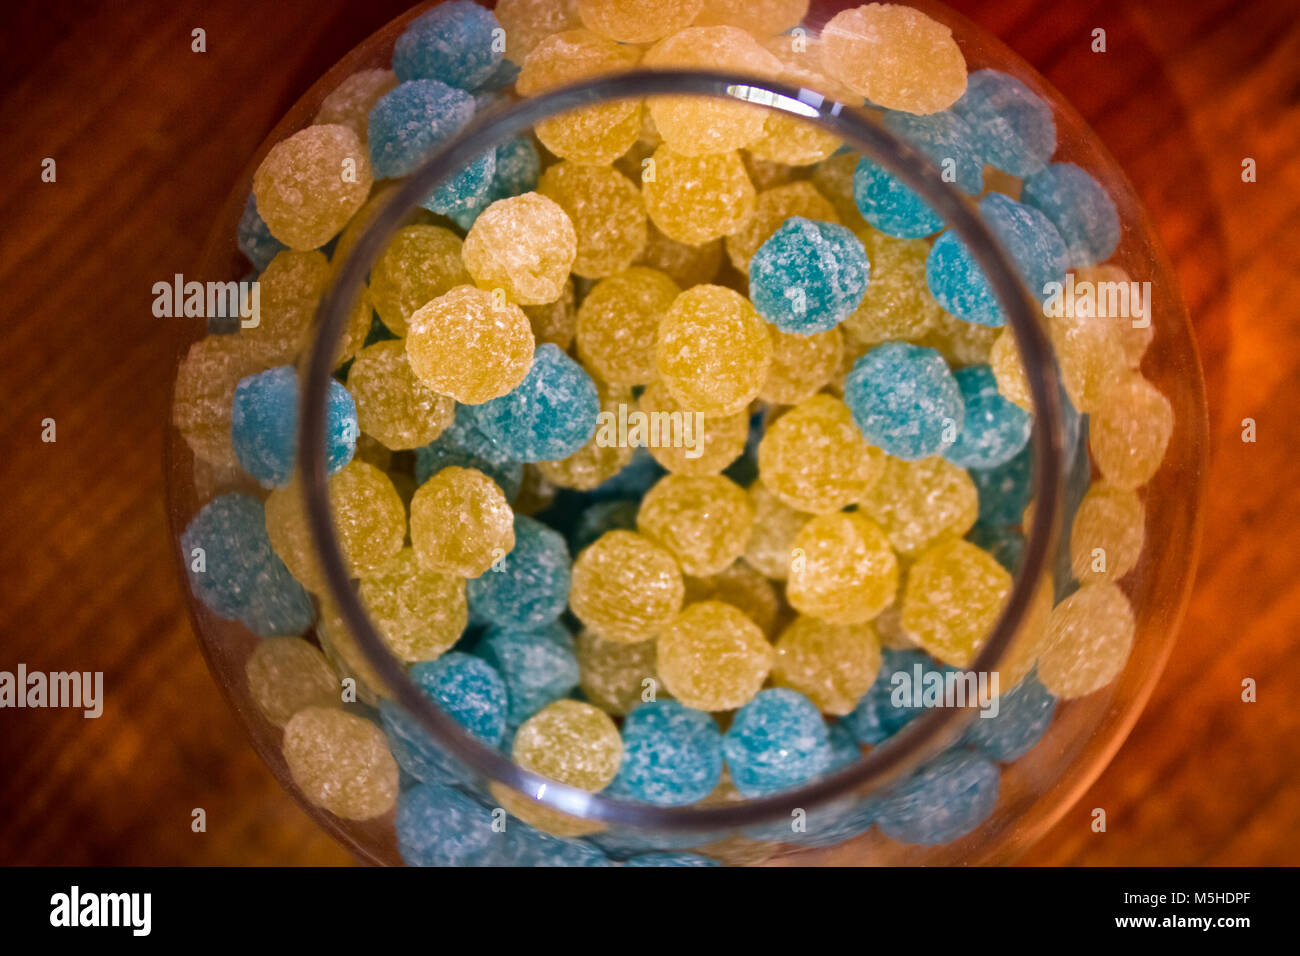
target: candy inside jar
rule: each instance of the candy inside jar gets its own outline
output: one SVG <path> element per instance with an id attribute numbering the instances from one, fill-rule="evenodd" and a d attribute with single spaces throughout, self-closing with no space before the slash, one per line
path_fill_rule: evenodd
<path id="1" fill-rule="evenodd" d="M 1142 370 L 1155 329 L 1151 291 L 1154 255 L 1125 235 L 1144 228 L 1104 158 L 1057 133 L 1076 124 L 1029 73 L 967 63 L 985 44 L 910 5 L 868 4 L 810 24 L 801 2 L 503 0 L 494 10 L 455 0 L 401 22 L 369 46 L 370 62 L 326 88 L 310 123 L 275 142 L 253 172 L 236 239 L 262 290 L 256 326 L 218 330 L 194 343 L 179 366 L 173 419 L 191 467 L 179 545 L 206 639 L 256 713 L 286 779 L 372 857 L 425 865 L 711 865 L 765 860 L 968 861 L 1030 811 L 1021 760 L 1065 768 L 1127 669 L 1156 574 L 1148 540 L 1150 485 L 1177 444 L 1175 405 Z M 646 69 L 719 71 L 730 80 L 637 72 Z M 323 507 L 333 524 L 323 549 L 314 519 Z M 412 693 L 442 716 L 430 727 Z"/>

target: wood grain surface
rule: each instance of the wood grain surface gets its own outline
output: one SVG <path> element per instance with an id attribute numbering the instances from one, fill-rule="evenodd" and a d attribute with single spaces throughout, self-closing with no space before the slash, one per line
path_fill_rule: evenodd
<path id="1" fill-rule="evenodd" d="M 161 466 L 168 389 L 181 330 L 150 313 L 152 282 L 193 268 L 212 216 L 264 134 L 322 72 L 405 6 L 399 0 L 88 3 L 9 4 L 0 67 L 0 282 L 5 363 L 0 379 L 0 669 L 104 671 L 107 705 L 98 721 L 67 711 L 0 711 L 0 864 L 348 864 L 351 858 L 304 815 L 257 758 L 209 674 L 192 635 L 168 548 Z M 1131 738 L 1093 788 L 1024 859 L 1033 864 L 1300 864 L 1300 595 L 1294 586 L 1300 545 L 1300 416 L 1295 409 L 1300 341 L 1300 16 L 1296 0 L 960 0 L 952 4 L 1026 57 L 1079 108 L 1133 179 L 1176 265 L 1201 346 L 1211 407 L 1211 489 L 1195 593 L 1171 661 Z M 1108 810 L 1108 833 L 1091 833 L 1088 813 L 1098 805 Z M 1242 677 L 1259 681 L 1259 703 L 1240 702 Z M 1104 57 L 1088 49 L 1095 26 L 1109 33 Z M 1242 157 L 1258 161 L 1258 183 L 1241 182 Z M 1239 440 L 1244 417 L 1258 420 L 1258 443 Z M 57 183 L 39 180 L 44 157 L 57 159 Z M 207 30 L 207 53 L 190 52 L 193 28 Z M 207 833 L 191 832 L 190 812 L 207 810 Z M 39 439 L 45 418 L 57 421 L 57 443 Z"/>

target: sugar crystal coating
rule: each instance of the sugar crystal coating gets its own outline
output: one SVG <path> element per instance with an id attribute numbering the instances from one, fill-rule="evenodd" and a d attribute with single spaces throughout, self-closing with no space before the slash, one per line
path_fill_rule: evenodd
<path id="1" fill-rule="evenodd" d="M 343 125 L 352 129 L 363 143 L 368 137 L 369 113 L 379 98 L 393 89 L 400 81 L 390 69 L 361 69 L 344 79 L 333 91 L 324 98 L 313 122 L 318 125 L 327 124 Z"/>
<path id="2" fill-rule="evenodd" d="M 1038 657 L 1038 677 L 1048 691 L 1063 699 L 1082 697 L 1109 684 L 1122 670 L 1127 660 L 1136 631 L 1134 612 L 1127 597 L 1112 583 L 1086 583 L 1056 606 L 1051 612 L 1045 644 Z"/>
<path id="3" fill-rule="evenodd" d="M 342 700 L 339 677 L 319 649 L 299 637 L 279 637 L 265 640 L 257 644 L 245 665 L 245 676 L 250 696 L 268 721 L 282 728 L 299 711 L 305 708 L 338 706 Z"/>
<path id="4" fill-rule="evenodd" d="M 911 777 L 901 782 L 882 795 L 877 811 L 877 823 L 886 835 L 902 843 L 932 845 L 950 842 L 972 831 L 991 814 L 997 801 L 1000 779 L 999 767 L 985 757 L 968 750 L 955 748 L 930 761 Z"/>
<path id="5" fill-rule="evenodd" d="M 509 502 L 519 494 L 523 478 L 523 465 L 510 459 L 506 453 L 470 424 L 466 415 L 460 414 L 434 442 L 416 449 L 415 476 L 416 484 L 422 484 L 443 469 L 452 466 L 474 469 L 485 474 L 495 482 Z"/>
<path id="6" fill-rule="evenodd" d="M 1033 493 L 1033 449 L 1031 443 L 1027 443 L 1021 452 L 1009 461 L 990 469 L 971 468 L 968 472 L 977 489 L 979 501 L 978 521 L 995 526 L 1009 526 L 1019 524 Z"/>
<path id="7" fill-rule="evenodd" d="M 695 476 L 669 475 L 659 481 L 644 497 L 637 518 L 638 532 L 668 551 L 688 574 L 703 576 L 723 570 L 743 553 L 752 531 L 753 510 L 745 491 L 726 477 L 718 475 Z"/>
<path id="8" fill-rule="evenodd" d="M 859 212 L 853 193 L 853 179 L 859 159 L 857 154 L 848 150 L 842 150 L 812 167 L 809 180 L 822 195 L 833 205 L 841 223 L 858 232 L 867 225 Z"/>
<path id="9" fill-rule="evenodd" d="M 873 684 L 881 668 L 881 652 L 879 640 L 869 624 L 840 625 L 801 615 L 783 630 L 775 645 L 773 680 L 776 685 L 793 689 L 807 696 L 824 714 L 838 715 L 850 714 Z"/>
<path id="10" fill-rule="evenodd" d="M 589 631 L 583 631 L 576 640 L 576 653 L 580 671 L 579 686 L 586 699 L 614 716 L 626 715 L 644 701 L 666 693 L 659 685 L 655 664 L 657 645 L 652 639 L 631 644 L 603 639 Z"/>
<path id="11" fill-rule="evenodd" d="M 601 710 L 588 704 L 570 700 L 560 700 L 549 704 L 522 724 L 514 738 L 511 756 L 519 766 L 558 782 L 589 791 L 599 791 L 609 785 L 618 772 L 623 753 L 622 739 L 611 718 Z"/>
<path id="12" fill-rule="evenodd" d="M 591 632 L 607 640 L 634 644 L 649 639 L 674 618 L 681 608 L 684 590 L 681 574 L 673 555 L 641 535 L 630 531 L 612 529 L 580 553 L 573 566 L 569 602 L 574 613 Z"/>
<path id="13" fill-rule="evenodd" d="M 1050 310 L 1048 317 L 1048 331 L 1060 369 L 1062 384 L 1075 407 L 1084 412 L 1092 412 L 1102 407 L 1106 400 L 1106 392 L 1126 376 L 1127 364 L 1119 327 L 1130 323 L 1125 318 L 1096 316 L 1092 309 L 1084 310 L 1082 300 L 1076 295 L 1072 309 L 1064 302 L 1062 308 Z"/>
<path id="14" fill-rule="evenodd" d="M 1093 485 L 1083 499 L 1074 515 L 1069 541 L 1073 574 L 1080 582 L 1101 581 L 1116 581 L 1125 576 L 1136 564 L 1141 554 L 1145 536 L 1145 508 L 1135 492 L 1102 484 Z"/>
<path id="15" fill-rule="evenodd" d="M 576 0 L 577 10 L 583 24 L 589 29 L 617 42 L 639 44 L 653 42 L 661 37 L 676 33 L 690 25 L 700 11 L 703 0 Z"/>
<path id="16" fill-rule="evenodd" d="M 679 285 L 663 272 L 642 266 L 632 266 L 596 283 L 587 294 L 578 310 L 576 339 L 579 357 L 601 380 L 618 385 L 642 385 L 650 383 L 656 377 L 655 356 L 657 332 L 664 316 L 682 290 Z"/>
<path id="17" fill-rule="evenodd" d="M 962 191 L 970 195 L 978 195 L 983 188 L 984 156 L 976 140 L 975 132 L 955 111 L 945 110 L 923 116 L 902 112 L 887 111 L 883 118 L 882 125 L 925 156 L 933 166 L 955 178 L 951 179 Z"/>
<path id="18" fill-rule="evenodd" d="M 861 744 L 874 745 L 890 738 L 910 722 L 924 713 L 923 700 L 917 695 L 895 694 L 903 679 L 897 675 L 906 675 L 907 682 L 914 687 L 919 672 L 921 682 L 931 679 L 929 675 L 936 672 L 940 677 L 953 668 L 938 664 L 924 652 L 916 649 L 898 649 L 884 648 L 881 653 L 881 670 L 871 688 L 862 696 L 854 710 L 839 721 Z"/>
<path id="19" fill-rule="evenodd" d="M 627 716 L 622 724 L 623 760 L 617 776 L 610 787 L 610 796 L 663 806 L 682 806 L 698 802 L 711 793 L 717 785 L 723 768 L 722 736 L 710 714 L 689 708 L 672 699 L 643 703 Z"/>
<path id="20" fill-rule="evenodd" d="M 848 406 L 831 395 L 816 395 L 782 415 L 768 428 L 761 441 L 758 452 L 759 472 L 765 487 L 790 508 L 820 514 L 836 511 L 861 498 L 880 476 L 884 455 L 868 445 L 855 425 Z"/>
<path id="21" fill-rule="evenodd" d="M 500 0 L 495 4 L 494 13 L 506 35 L 506 45 L 505 56 L 514 63 L 522 65 L 527 55 L 548 36 L 581 26 L 576 0 Z"/>
<path id="22" fill-rule="evenodd" d="M 295 360 L 308 343 L 315 313 L 330 279 L 331 271 L 325 256 L 317 251 L 285 250 L 275 256 L 259 277 L 260 299 L 259 323 L 255 326 L 239 329 L 238 338 L 250 354 L 265 362 L 267 367 Z"/>
<path id="23" fill-rule="evenodd" d="M 492 811 L 454 788 L 440 783 L 423 783 L 403 791 L 399 799 L 394 825 L 400 854 L 407 865 L 439 867 L 462 866 L 502 866 L 508 864 L 506 835 L 496 830 Z"/>
<path id="24" fill-rule="evenodd" d="M 842 141 L 826 129 L 799 116 L 773 111 L 767 115 L 763 136 L 747 146 L 749 157 L 754 160 L 799 167 L 812 165 L 825 159 L 835 153 L 842 146 Z M 781 79 L 787 79 L 787 71 L 783 71 Z"/>
<path id="25" fill-rule="evenodd" d="M 681 155 L 665 144 L 657 148 L 642 176 L 643 198 L 651 222 L 668 237 L 681 243 L 702 244 L 739 231 L 754 213 L 756 194 L 739 154 L 733 151 L 697 156 Z"/>
<path id="26" fill-rule="evenodd" d="M 463 229 L 468 230 L 481 212 L 494 201 L 536 189 L 540 170 L 540 156 L 530 137 L 521 135 L 499 144 L 494 151 L 494 169 L 492 181 L 486 192 L 466 208 L 453 211 L 450 217 Z"/>
<path id="27" fill-rule="evenodd" d="M 543 524 L 526 516 L 516 515 L 514 519 L 515 547 L 498 561 L 494 569 L 468 582 L 471 611 L 476 618 L 520 628 L 538 627 L 552 622 L 563 612 L 569 591 L 571 562 L 566 543 L 561 535 Z"/>
<path id="28" fill-rule="evenodd" d="M 657 380 L 647 387 L 638 401 L 638 409 L 647 416 L 647 426 L 652 440 L 657 432 L 659 439 L 650 441 L 649 453 L 670 472 L 690 475 L 719 474 L 743 454 L 749 434 L 749 416 L 745 409 L 730 415 L 696 415 L 678 401 L 666 385 Z"/>
<path id="29" fill-rule="evenodd" d="M 732 605 L 746 614 L 769 638 L 774 637 L 778 618 L 782 610 L 775 588 L 765 577 L 739 560 L 720 572 L 704 577 L 686 577 L 686 605 L 706 601 L 719 601 Z"/>
<path id="30" fill-rule="evenodd" d="M 380 816 L 392 809 L 398 793 L 398 770 L 381 729 L 368 720 L 332 707 L 306 707 L 293 716 L 284 729 L 283 753 L 294 783 L 310 802 L 343 819 L 365 820 Z"/>
<path id="31" fill-rule="evenodd" d="M 549 343 L 554 344 L 567 351 L 575 338 L 577 323 L 576 295 L 572 278 L 567 281 L 559 298 L 548 304 L 522 307 L 528 317 L 534 333 L 535 340 L 538 345 Z"/>
<path id="32" fill-rule="evenodd" d="M 794 405 L 809 399 L 836 377 L 843 362 L 843 340 L 839 327 L 808 335 L 785 332 L 772 325 L 769 329 L 773 343 L 772 359 L 759 398 L 770 403 Z"/>
<path id="33" fill-rule="evenodd" d="M 795 536 L 812 515 L 791 508 L 759 482 L 754 482 L 747 491 L 755 511 L 754 530 L 744 555 L 744 561 L 773 580 L 785 580 L 788 575 Z"/>
<path id="34" fill-rule="evenodd" d="M 898 562 L 886 536 L 879 526 L 858 512 L 820 515 L 809 521 L 795 537 L 786 597 L 797 611 L 829 622 L 840 624 L 859 624 L 871 620 L 894 600 L 899 580 Z"/>
<path id="35" fill-rule="evenodd" d="M 845 227 L 795 216 L 788 219 L 756 252 L 749 264 L 749 291 L 758 312 L 781 331 L 807 335 L 831 330 L 860 305 L 868 284 L 870 265 L 861 242 Z"/>
<path id="36" fill-rule="evenodd" d="M 1105 393 L 1104 404 L 1090 418 L 1089 441 L 1094 461 L 1106 481 L 1116 487 L 1131 489 L 1147 483 L 1160 467 L 1174 427 L 1174 414 L 1169 400 L 1140 374 L 1132 373 Z"/>
<path id="37" fill-rule="evenodd" d="M 1145 320 L 1117 318 L 1099 318 L 1118 341 L 1125 361 L 1130 368 L 1138 367 L 1155 334 L 1155 326 L 1148 315 Z M 1089 283 L 1098 297 L 1103 289 L 1122 289 L 1131 285 L 1133 279 L 1119 266 L 1108 263 L 1098 266 L 1075 269 L 1076 295 L 1082 298 L 1083 283 Z M 1113 314 L 1109 306 L 1109 292 L 1107 292 L 1107 314 Z M 1099 312 L 1098 303 L 1094 303 L 1094 310 Z M 1080 308 L 1076 302 L 1076 313 Z"/>
<path id="38" fill-rule="evenodd" d="M 509 393 L 524 380 L 532 363 L 534 347 L 533 334 L 527 317 L 517 305 L 499 300 L 492 293 L 466 285 L 457 287 L 421 307 L 412 315 L 405 342 L 410 368 L 417 378 L 432 391 L 467 404 L 481 404 Z"/>
<path id="39" fill-rule="evenodd" d="M 633 402 L 630 388 L 595 382 L 599 408 L 596 426 L 590 439 L 576 451 L 564 458 L 536 463 L 539 474 L 557 487 L 582 490 L 592 490 L 618 475 L 632 460 L 635 449 L 618 440 L 616 423 L 621 409 L 626 410 Z"/>
<path id="40" fill-rule="evenodd" d="M 1072 163 L 1054 163 L 1026 178 L 1023 185 L 1021 201 L 1041 211 L 1053 222 L 1066 244 L 1069 264 L 1073 266 L 1090 266 L 1106 261 L 1114 252 L 1120 240 L 1121 226 L 1116 206 L 1103 186 L 1085 170 Z"/>
<path id="41" fill-rule="evenodd" d="M 636 264 L 656 269 L 666 274 L 682 288 L 709 283 L 716 277 L 721 262 L 723 249 L 722 240 L 716 239 L 698 244 L 680 242 L 665 235 L 651 220 L 648 224 L 646 244 Z"/>
<path id="42" fill-rule="evenodd" d="M 865 227 L 856 232 L 871 263 L 871 277 L 861 305 L 839 325 L 847 345 L 856 357 L 871 347 L 892 340 L 917 341 L 937 324 L 942 314 L 941 308 L 930 293 L 926 284 L 925 265 L 930 248 L 923 240 L 895 238 L 871 227 Z"/>
<path id="43" fill-rule="evenodd" d="M 368 129 L 370 157 L 375 177 L 382 179 L 400 178 L 413 172 L 427 156 L 448 140 L 470 121 L 475 111 L 474 99 L 470 94 L 433 78 L 404 81 L 380 98 L 371 110 Z"/>
<path id="44" fill-rule="evenodd" d="M 771 357 L 772 342 L 761 318 L 744 296 L 720 286 L 704 285 L 695 287 L 680 294 L 666 313 L 658 331 L 656 361 L 659 375 L 685 409 L 709 415 L 731 414 L 743 410 L 761 389 Z"/>
<path id="45" fill-rule="evenodd" d="M 400 336 L 406 333 L 411 316 L 422 306 L 459 286 L 469 284 L 471 279 L 461 260 L 462 240 L 449 230 L 438 226 L 412 225 L 399 229 L 370 272 L 370 293 L 375 310 L 388 329 Z"/>
<path id="46" fill-rule="evenodd" d="M 562 162 L 548 167 L 537 185 L 538 192 L 556 202 L 567 214 L 573 225 L 577 240 L 577 252 L 572 264 L 574 274 L 586 278 L 601 278 L 626 269 L 640 254 L 646 242 L 646 215 L 640 192 L 634 183 L 616 169 L 608 166 L 591 166 L 568 162 Z"/>
<path id="47" fill-rule="evenodd" d="M 1051 107 L 1036 95 L 1019 78 L 991 69 L 982 69 L 970 74 L 967 91 L 953 106 L 953 111 L 964 119 L 974 134 L 980 152 L 992 167 L 1018 177 L 1024 177 L 1044 168 L 1056 149 L 1057 135 Z"/>
<path id="48" fill-rule="evenodd" d="M 853 197 L 861 216 L 872 226 L 890 236 L 901 238 L 918 238 L 931 235 L 943 228 L 944 220 L 920 195 L 897 176 L 873 160 L 863 155 L 853 173 Z"/>
<path id="49" fill-rule="evenodd" d="M 515 727 L 548 704 L 568 695 L 579 682 L 579 669 L 571 639 L 561 624 L 554 623 L 541 629 L 491 628 L 473 648 L 473 653 L 493 666 L 505 682 L 508 697 L 507 726 Z"/>
<path id="50" fill-rule="evenodd" d="M 513 514 L 501 490 L 489 477 L 474 469 L 451 466 L 442 469 L 417 489 L 410 503 L 411 537 L 415 555 L 421 566 L 430 570 L 470 578 L 482 575 L 514 547 Z"/>
<path id="51" fill-rule="evenodd" d="M 757 693 L 771 669 L 773 650 L 757 625 L 738 609 L 722 602 L 706 601 L 688 607 L 658 636 L 656 668 L 668 691 L 686 706 L 708 711 L 732 710 L 743 705 Z"/>
<path id="52" fill-rule="evenodd" d="M 738 791 L 746 797 L 764 796 L 800 786 L 818 776 L 830 765 L 831 753 L 827 728 L 816 706 L 799 692 L 785 688 L 762 690 L 738 711 L 723 740 L 723 747 L 729 772 Z"/>
<path id="53" fill-rule="evenodd" d="M 810 182 L 796 181 L 761 190 L 756 196 L 753 215 L 736 231 L 728 235 L 725 240 L 726 251 L 731 261 L 739 271 L 748 274 L 751 259 L 757 250 L 790 218 L 796 216 L 832 224 L 839 222 L 839 217 L 832 203 Z"/>
<path id="54" fill-rule="evenodd" d="M 435 441 L 452 422 L 455 412 L 455 401 L 431 390 L 416 378 L 410 367 L 404 342 L 397 340 L 376 343 L 363 349 L 354 360 L 348 374 L 348 388 L 356 402 L 358 420 L 362 430 L 392 450 L 413 449 Z"/>
<path id="55" fill-rule="evenodd" d="M 524 305 L 542 305 L 560 298 L 577 252 L 577 238 L 571 219 L 555 201 L 534 192 L 493 202 L 475 221 L 464 242 L 462 254 L 465 265 L 481 289 L 503 289 L 508 300 Z"/>
<path id="56" fill-rule="evenodd" d="M 923 552 L 909 570 L 903 596 L 902 625 L 917 641 L 920 646 L 941 661 L 960 667 L 968 666 L 982 646 L 998 617 L 1011 588 L 1011 575 L 988 553 L 966 541 L 945 539 Z"/>
<path id="57" fill-rule="evenodd" d="M 173 400 L 172 419 L 197 459 L 214 465 L 233 466 L 237 461 L 231 437 L 231 420 L 234 394 L 238 383 L 262 369 L 264 365 L 246 346 L 241 337 L 237 336 L 208 336 L 193 343 L 178 366 Z"/>
<path id="58" fill-rule="evenodd" d="M 359 588 L 360 597 L 388 649 L 403 661 L 422 661 L 433 660 L 454 645 L 464 631 L 468 618 L 464 579 L 455 575 L 425 570 L 412 548 L 405 548 L 390 560 L 367 574 Z"/>
<path id="59" fill-rule="evenodd" d="M 1021 757 L 1036 745 L 1050 726 L 1057 704 L 1056 698 L 1044 688 L 1034 674 L 1026 676 L 1013 687 L 999 695 L 998 710 L 995 715 L 982 714 L 970 724 L 964 740 L 994 760 L 1009 762 Z"/>
<path id="60" fill-rule="evenodd" d="M 887 343 L 874 348 L 855 363 L 845 382 L 845 402 L 852 411 L 854 421 L 867 441 L 891 455 L 908 460 L 914 460 L 939 453 L 957 436 L 964 419 L 964 406 L 960 387 L 942 356 L 935 350 L 905 343 Z"/>
<path id="61" fill-rule="evenodd" d="M 468 0 L 451 0 L 437 5 L 411 21 L 394 43 L 393 70 L 401 80 L 436 79 L 466 90 L 474 90 L 490 78 L 503 56 L 496 42 L 496 34 L 501 28 L 491 11 Z"/>
<path id="62" fill-rule="evenodd" d="M 330 124 L 309 126 L 274 145 L 253 175 L 253 190 L 259 214 L 274 237 L 292 249 L 309 250 L 324 244 L 339 233 L 367 198 L 373 179 L 367 151 L 354 131 L 346 126 Z"/>
<path id="63" fill-rule="evenodd" d="M 1010 460 L 1024 448 L 1030 436 L 1032 420 L 1028 413 L 1000 395 L 993 372 L 988 365 L 973 365 L 957 370 L 954 374 L 962 393 L 964 412 L 963 422 L 955 442 L 943 452 L 947 459 L 964 468 L 993 468 Z"/>
<path id="64" fill-rule="evenodd" d="M 1021 361 L 1013 329 L 1005 328 L 999 332 L 991 350 L 989 363 L 996 380 L 999 392 L 1004 398 L 1027 411 L 1032 411 L 1033 406 L 1026 374 Z"/>

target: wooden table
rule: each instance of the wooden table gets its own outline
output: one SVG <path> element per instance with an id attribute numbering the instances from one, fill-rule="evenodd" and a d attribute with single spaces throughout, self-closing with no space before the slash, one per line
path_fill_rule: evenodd
<path id="1" fill-rule="evenodd" d="M 0 379 L 0 603 L 4 616 L 0 669 L 103 670 L 108 703 L 100 720 L 56 710 L 0 712 L 0 863 L 346 864 L 348 856 L 319 831 L 258 761 L 205 667 L 189 628 L 168 548 L 160 466 L 168 387 L 181 329 L 150 313 L 152 283 L 192 268 L 212 214 L 263 135 L 311 82 L 359 40 L 402 10 L 401 0 L 98 4 L 69 0 L 7 9 L 0 149 L 0 265 L 6 364 Z M 1122 752 L 1085 797 L 1025 859 L 1058 864 L 1275 864 L 1300 862 L 1300 598 L 1293 586 L 1300 545 L 1299 424 L 1292 386 L 1300 372 L 1300 248 L 1292 224 L 1300 206 L 1300 19 L 1294 0 L 960 0 L 954 4 L 1021 52 L 1078 106 L 1133 178 L 1175 260 L 1201 343 L 1212 410 L 1212 487 L 1199 577 L 1180 640 L 1152 701 Z M 1104 837 L 1090 832 L 1088 809 L 1106 806 L 1111 824 Z M 1088 48 L 1094 26 L 1109 33 L 1104 62 Z M 1240 681 L 1259 680 L 1259 703 L 1240 703 Z M 1256 445 L 1239 440 L 1244 417 L 1259 421 Z M 1241 183 L 1241 159 L 1258 161 L 1258 183 Z M 207 810 L 207 833 L 189 828 L 195 806 Z M 206 30 L 207 53 L 191 52 L 191 30 Z M 57 182 L 40 181 L 45 157 L 57 161 Z M 40 441 L 45 418 L 57 421 L 57 443 Z"/>

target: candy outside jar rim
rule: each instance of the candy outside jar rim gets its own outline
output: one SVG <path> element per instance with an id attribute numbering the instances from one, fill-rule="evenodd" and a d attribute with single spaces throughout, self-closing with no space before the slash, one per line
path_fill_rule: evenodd
<path id="1" fill-rule="evenodd" d="M 555 114 L 600 102 L 658 95 L 691 95 L 744 100 L 796 116 L 829 131 L 888 169 L 915 191 L 954 229 L 980 265 L 1007 316 L 1021 354 L 1038 425 L 1032 436 L 1037 499 L 1023 559 L 996 625 L 969 669 L 990 672 L 999 664 L 1028 613 L 1055 546 L 1061 522 L 1064 434 L 1057 369 L 1047 337 L 1037 321 L 1032 301 L 1006 254 L 970 200 L 945 181 L 924 156 L 855 109 L 783 83 L 709 71 L 634 70 L 566 86 L 481 115 L 421 164 L 378 212 L 344 262 L 317 312 L 315 337 L 302 378 L 299 466 L 309 525 L 330 595 L 361 648 L 397 700 L 437 742 L 485 779 L 504 784 L 554 810 L 590 821 L 655 830 L 700 832 L 762 823 L 864 788 L 875 789 L 906 772 L 950 742 L 972 716 L 971 708 L 930 710 L 847 767 L 795 790 L 719 806 L 662 807 L 616 800 L 559 783 L 517 766 L 508 756 L 479 742 L 441 711 L 419 690 L 384 644 L 350 581 L 329 511 L 325 454 L 326 396 L 339 340 L 362 282 L 407 213 L 450 176 L 483 153 Z"/>

